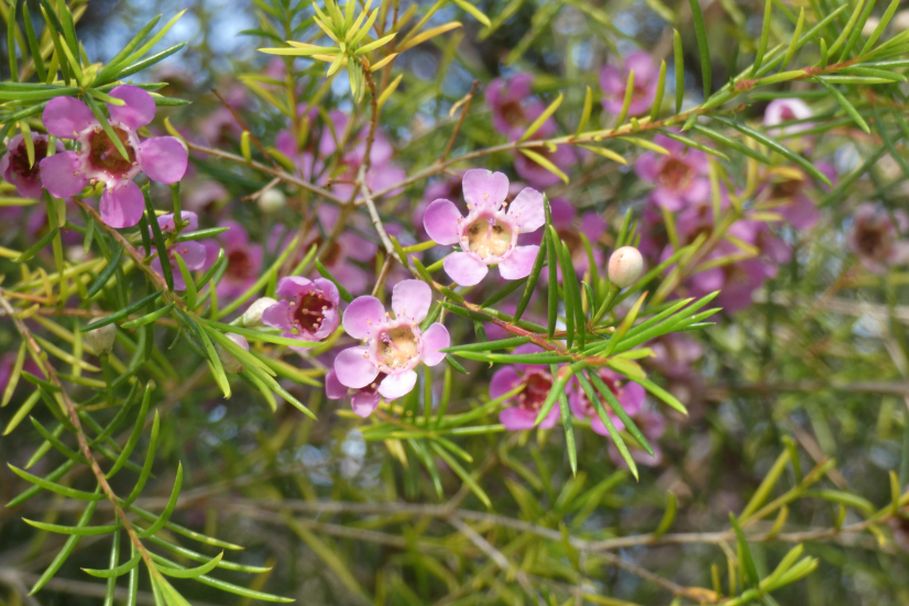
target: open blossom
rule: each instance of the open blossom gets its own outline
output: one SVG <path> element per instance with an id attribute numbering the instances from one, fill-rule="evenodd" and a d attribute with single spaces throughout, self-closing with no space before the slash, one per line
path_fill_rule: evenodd
<path id="1" fill-rule="evenodd" d="M 340 352 L 334 360 L 333 369 L 340 384 L 351 389 L 360 390 L 375 383 L 378 394 L 387 399 L 398 398 L 410 392 L 416 384 L 417 374 L 413 369 L 422 362 L 428 366 L 435 366 L 444 360 L 445 355 L 441 350 L 450 346 L 450 335 L 442 323 L 433 323 L 423 332 L 419 326 L 428 313 L 431 303 L 431 291 L 428 285 L 418 280 L 408 279 L 397 283 L 393 288 L 391 306 L 395 317 L 388 315 L 382 303 L 373 296 L 362 296 L 353 300 L 344 312 L 343 319 L 344 330 L 352 337 L 366 342 L 362 345 L 351 347 Z"/>
<path id="2" fill-rule="evenodd" d="M 108 104 L 110 125 L 125 149 L 128 157 L 123 157 L 103 130 L 86 104 L 74 97 L 57 97 L 48 102 L 43 113 L 43 121 L 48 133 L 62 139 L 70 139 L 78 142 L 78 151 L 64 151 L 43 159 L 40 164 L 41 180 L 46 189 L 57 197 L 68 197 L 78 194 L 87 184 L 99 182 L 105 185 L 100 204 L 100 214 L 105 223 L 116 228 L 130 227 L 138 223 L 144 211 L 144 197 L 132 179 L 142 171 L 153 181 L 165 184 L 174 184 L 183 178 L 187 168 L 188 152 L 178 139 L 168 136 L 140 140 L 136 131 L 153 120 L 156 110 L 154 101 L 147 91 L 131 86 L 118 86 L 111 90 L 110 95 L 126 102 L 121 106 Z"/>
<path id="3" fill-rule="evenodd" d="M 909 228 L 909 216 L 901 210 L 889 211 L 864 202 L 856 211 L 853 218 L 853 227 L 849 237 L 850 246 L 859 257 L 864 266 L 870 270 L 879 273 L 885 273 L 889 267 L 909 262 L 909 241 L 898 236 Z"/>
<path id="4" fill-rule="evenodd" d="M 186 284 L 175 257 L 179 254 L 188 270 L 193 271 L 202 269 L 206 263 L 207 252 L 205 246 L 197 241 L 174 241 L 168 245 L 167 250 L 173 283 L 175 290 L 185 290 Z M 182 211 L 180 217 L 182 224 L 178 231 L 175 218 L 173 213 L 157 216 L 157 221 L 160 229 L 165 236 L 174 235 L 182 231 L 194 231 L 198 229 L 198 219 L 196 213 L 189 211 Z M 164 275 L 160 258 L 155 258 L 151 263 L 151 267 L 158 273 Z"/>
<path id="5" fill-rule="evenodd" d="M 622 376 L 608 369 L 602 369 L 599 373 L 599 377 L 616 398 L 624 410 L 630 417 L 634 417 L 643 407 L 646 396 L 644 389 L 639 384 L 625 380 Z M 569 403 L 572 411 L 575 416 L 582 419 L 589 419 L 593 430 L 600 435 L 608 435 L 608 431 L 593 403 L 588 398 L 586 393 L 579 386 L 572 390 L 569 396 Z M 607 402 L 602 402 L 603 406 L 614 426 L 621 430 L 624 426 L 622 422 L 612 411 Z"/>
<path id="6" fill-rule="evenodd" d="M 8 142 L 7 151 L 0 159 L 0 175 L 5 180 L 15 186 L 19 195 L 26 198 L 40 198 L 42 187 L 40 179 L 39 163 L 42 158 L 46 157 L 48 149 L 48 138 L 40 134 L 32 134 L 35 162 L 30 165 L 26 145 L 22 134 L 17 134 Z M 57 151 L 61 151 L 63 147 L 58 144 Z"/>
<path id="7" fill-rule="evenodd" d="M 544 365 L 524 364 L 515 364 L 502 367 L 495 372 L 490 381 L 489 392 L 490 398 L 496 399 L 518 387 L 523 387 L 522 391 L 508 401 L 513 405 L 502 410 L 499 415 L 500 421 L 508 431 L 528 430 L 533 428 L 537 417 L 552 387 L 553 379 L 548 367 Z M 553 427 L 559 417 L 559 406 L 553 406 L 551 411 L 541 422 L 539 426 L 544 429 Z M 514 349 L 514 354 L 525 354 L 543 351 L 537 345 L 525 344 Z"/>
<path id="8" fill-rule="evenodd" d="M 670 211 L 677 211 L 689 204 L 695 204 L 708 198 L 710 194 L 710 185 L 707 177 L 708 161 L 704 152 L 694 149 L 663 135 L 657 135 L 653 141 L 669 151 L 668 155 L 652 152 L 642 153 L 635 165 L 635 170 L 640 178 L 655 185 L 650 198 L 659 206 Z"/>
<path id="9" fill-rule="evenodd" d="M 518 235 L 535 231 L 545 223 L 543 195 L 531 188 L 525 188 L 513 199 L 505 211 L 504 206 L 510 183 L 504 174 L 483 169 L 470 169 L 463 176 L 463 193 L 469 211 L 465 218 L 451 200 L 437 199 L 428 207 L 424 216 L 424 229 L 435 242 L 444 245 L 460 244 L 461 251 L 450 253 L 443 261 L 443 267 L 451 279 L 463 286 L 471 286 L 480 282 L 488 272 L 488 266 L 497 264 L 502 278 L 509 280 L 521 279 L 529 275 L 538 252 L 539 245 L 517 245 Z"/>
<path id="10" fill-rule="evenodd" d="M 629 73 L 634 72 L 633 90 L 628 111 L 629 115 L 636 116 L 648 111 L 651 107 L 655 99 L 658 82 L 659 70 L 652 57 L 647 52 L 639 51 L 631 54 L 625 59 L 622 66 L 608 65 L 601 70 L 600 77 L 600 85 L 604 95 L 602 102 L 605 109 L 610 112 L 616 114 L 620 113 L 623 107 Z"/>
<path id="11" fill-rule="evenodd" d="M 283 278 L 279 281 L 276 293 L 279 301 L 264 311 L 262 315 L 262 322 L 267 325 L 282 329 L 287 336 L 300 337 L 306 340 L 322 340 L 329 336 L 339 325 L 339 292 L 334 283 L 324 278 L 310 280 L 304 277 L 293 276 Z"/>
<path id="12" fill-rule="evenodd" d="M 491 111 L 493 127 L 510 139 L 517 139 L 522 136 L 527 127 L 544 111 L 545 106 L 541 100 L 531 94 L 533 75 L 525 73 L 520 73 L 507 78 L 498 78 L 490 82 L 486 90 L 486 101 Z M 553 119 L 549 117 L 534 136 L 545 138 L 553 135 L 556 129 Z"/>

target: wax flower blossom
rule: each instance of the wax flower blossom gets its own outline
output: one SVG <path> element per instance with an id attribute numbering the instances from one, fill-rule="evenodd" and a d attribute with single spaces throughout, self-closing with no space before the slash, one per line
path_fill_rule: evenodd
<path id="1" fill-rule="evenodd" d="M 601 369 L 598 376 L 615 397 L 624 410 L 630 417 L 634 417 L 643 407 L 646 397 L 645 391 L 639 384 L 626 380 L 620 375 L 608 369 Z M 580 386 L 576 386 L 569 394 L 569 405 L 574 415 L 580 419 L 588 419 L 594 432 L 605 436 L 609 433 L 595 406 Z M 601 403 L 616 428 L 621 430 L 624 426 L 620 419 L 614 414 L 606 401 Z"/>
<path id="2" fill-rule="evenodd" d="M 668 155 L 652 152 L 642 153 L 635 165 L 635 170 L 640 178 L 655 185 L 650 198 L 659 206 L 670 211 L 677 211 L 689 204 L 701 202 L 710 195 L 710 185 L 707 177 L 708 161 L 704 152 L 694 149 L 663 135 L 657 135 L 653 141 L 669 151 Z"/>
<path id="3" fill-rule="evenodd" d="M 629 115 L 638 116 L 650 109 L 655 99 L 658 82 L 659 70 L 652 57 L 647 52 L 639 51 L 627 56 L 621 66 L 608 65 L 601 70 L 599 82 L 604 95 L 602 100 L 603 108 L 614 114 L 619 114 L 624 104 L 629 73 L 634 72 L 633 90 L 628 111 Z"/>
<path id="4" fill-rule="evenodd" d="M 226 221 L 221 225 L 230 228 L 219 236 L 219 241 L 227 258 L 227 267 L 217 287 L 217 293 L 219 297 L 230 298 L 240 295 L 253 284 L 259 278 L 263 262 L 263 251 L 261 245 L 252 243 L 246 230 L 240 223 L 233 221 Z M 217 254 L 217 247 L 212 247 L 208 253 L 211 262 Z"/>
<path id="5" fill-rule="evenodd" d="M 382 303 L 373 296 L 356 297 L 348 306 L 343 315 L 343 326 L 348 335 L 366 343 L 343 350 L 336 356 L 333 366 L 337 379 L 342 386 L 358 390 L 375 383 L 378 394 L 387 399 L 398 398 L 410 392 L 416 384 L 417 374 L 413 369 L 422 362 L 428 366 L 435 366 L 443 361 L 445 355 L 441 350 L 450 346 L 450 337 L 446 328 L 439 322 L 432 323 L 424 332 L 419 326 L 428 313 L 431 303 L 431 291 L 428 285 L 418 280 L 408 279 L 397 283 L 393 288 L 391 304 L 394 316 L 387 314 Z"/>
<path id="6" fill-rule="evenodd" d="M 333 369 L 325 375 L 325 389 L 326 397 L 331 400 L 338 400 L 349 396 L 352 409 L 354 413 L 363 418 L 370 416 L 378 406 L 381 398 L 378 392 L 378 387 L 387 376 L 381 371 L 371 383 L 361 388 L 351 389 L 342 384 Z M 387 401 L 395 398 L 386 398 Z"/>
<path id="7" fill-rule="evenodd" d="M 17 134 L 8 143 L 6 152 L 0 159 L 0 175 L 5 180 L 15 186 L 20 197 L 39 199 L 42 191 L 42 187 L 40 179 L 39 163 L 41 159 L 47 156 L 48 146 L 48 138 L 40 134 L 32 134 L 35 162 L 30 164 L 25 140 L 21 134 Z M 57 152 L 62 151 L 62 147 L 58 143 Z"/>
<path id="8" fill-rule="evenodd" d="M 490 82 L 486 90 L 486 100 L 491 112 L 493 126 L 498 131 L 510 139 L 517 139 L 521 137 L 526 129 L 544 110 L 545 106 L 541 100 L 531 94 L 533 78 L 532 74 L 520 73 L 507 78 L 498 78 Z M 546 138 L 555 133 L 556 128 L 554 121 L 549 117 L 535 134 L 536 137 Z"/>
<path id="9" fill-rule="evenodd" d="M 125 102 L 122 106 L 108 104 L 110 126 L 126 151 L 127 158 L 119 152 L 85 103 L 73 97 L 56 97 L 48 102 L 43 113 L 43 122 L 48 133 L 62 139 L 69 139 L 78 143 L 78 151 L 64 151 L 41 160 L 40 167 L 41 180 L 46 189 L 55 196 L 64 198 L 76 195 L 88 184 L 103 183 L 105 188 L 100 200 L 100 213 L 103 221 L 114 228 L 129 228 L 139 222 L 144 210 L 144 195 L 132 179 L 142 171 L 152 180 L 164 184 L 172 184 L 181 180 L 186 172 L 188 160 L 187 150 L 179 140 L 171 136 L 156 137 L 140 140 L 137 130 L 151 122 L 157 109 L 150 93 L 133 86 L 117 86 L 108 94 Z"/>
<path id="10" fill-rule="evenodd" d="M 876 273 L 885 273 L 889 267 L 909 262 L 909 240 L 899 238 L 899 234 L 909 229 L 909 215 L 900 210 L 890 211 L 865 203 L 858 207 L 853 218 L 853 227 L 849 237 L 850 246 L 867 269 Z"/>
<path id="11" fill-rule="evenodd" d="M 424 216 L 424 228 L 432 240 L 442 245 L 460 244 L 461 251 L 449 254 L 443 261 L 443 267 L 450 278 L 462 286 L 471 286 L 480 282 L 488 272 L 488 266 L 497 265 L 502 278 L 511 281 L 529 276 L 538 251 L 539 245 L 517 245 L 518 235 L 535 231 L 545 223 L 543 195 L 531 188 L 523 188 L 504 210 L 509 188 L 508 178 L 502 173 L 481 169 L 472 169 L 465 172 L 462 183 L 468 213 L 465 218 L 451 200 L 437 199 L 428 207 Z"/>
<path id="12" fill-rule="evenodd" d="M 189 271 L 201 270 L 206 264 L 207 251 L 205 245 L 197 241 L 176 241 L 171 236 L 175 236 L 184 231 L 194 231 L 198 229 L 198 219 L 196 213 L 189 211 L 182 211 L 180 216 L 181 226 L 177 226 L 175 215 L 171 213 L 158 216 L 157 221 L 160 229 L 168 240 L 167 252 L 174 290 L 185 290 L 186 284 L 176 260 L 178 254 Z M 159 274 L 163 275 L 161 259 L 156 257 L 151 263 L 151 267 Z"/>
<path id="13" fill-rule="evenodd" d="M 499 419 L 507 431 L 515 431 L 533 429 L 537 417 L 552 387 L 553 379 L 548 367 L 544 365 L 526 364 L 515 364 L 501 367 L 492 376 L 489 387 L 490 398 L 496 399 L 521 386 L 521 391 L 509 401 L 514 404 L 502 410 L 499 415 Z M 554 406 L 538 427 L 545 429 L 553 427 L 559 418 L 559 406 Z M 542 351 L 541 347 L 531 344 L 525 344 L 515 348 L 513 354 L 528 354 Z"/>
<path id="14" fill-rule="evenodd" d="M 787 98 L 772 100 L 766 107 L 764 117 L 764 125 L 776 135 L 783 134 L 796 134 L 812 128 L 813 124 L 805 121 L 813 115 L 811 109 L 803 100 L 796 98 Z"/>
<path id="15" fill-rule="evenodd" d="M 339 325 L 339 292 L 334 283 L 324 278 L 309 279 L 304 277 L 293 276 L 280 279 L 276 292 L 278 301 L 263 312 L 261 321 L 266 325 L 282 329 L 286 336 L 316 341 L 326 339 Z"/>

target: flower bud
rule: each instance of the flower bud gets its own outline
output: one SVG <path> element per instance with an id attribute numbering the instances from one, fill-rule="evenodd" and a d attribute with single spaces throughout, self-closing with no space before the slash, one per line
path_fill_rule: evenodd
<path id="1" fill-rule="evenodd" d="M 243 369 L 243 363 L 225 349 L 219 346 L 218 348 L 224 369 L 229 372 L 238 373 Z M 234 333 L 227 333 L 226 337 L 248 352 L 249 348 L 248 341 L 242 336 Z"/>
<path id="2" fill-rule="evenodd" d="M 263 297 L 254 301 L 244 313 L 240 316 L 239 323 L 242 326 L 257 326 L 261 324 L 262 316 L 265 310 L 278 302 L 274 299 L 269 297 Z"/>
<path id="3" fill-rule="evenodd" d="M 99 355 L 110 352 L 112 350 L 116 336 L 117 328 L 115 324 L 107 324 L 84 334 L 83 339 L 85 345 L 88 350 L 95 355 Z"/>
<path id="4" fill-rule="evenodd" d="M 614 251 L 610 257 L 608 263 L 608 276 L 611 282 L 622 288 L 629 286 L 639 279 L 643 272 L 644 268 L 644 262 L 640 252 L 635 247 L 629 246 L 624 246 Z"/>
<path id="5" fill-rule="evenodd" d="M 279 188 L 270 188 L 262 193 L 258 198 L 257 202 L 260 209 L 261 210 L 266 213 L 273 213 L 279 211 L 285 207 L 286 203 L 286 196 Z"/>

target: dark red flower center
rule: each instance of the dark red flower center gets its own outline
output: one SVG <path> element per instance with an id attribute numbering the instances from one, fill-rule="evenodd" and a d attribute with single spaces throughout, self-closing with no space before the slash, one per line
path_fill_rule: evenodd
<path id="1" fill-rule="evenodd" d="M 129 140 L 128 134 L 124 129 L 117 127 L 112 127 L 127 153 L 128 159 L 123 157 L 105 132 L 99 129 L 91 132 L 88 136 L 88 157 L 91 167 L 97 170 L 102 170 L 114 176 L 124 175 L 130 171 L 136 162 L 136 152 Z"/>
<path id="2" fill-rule="evenodd" d="M 539 411 L 548 396 L 552 386 L 552 376 L 547 372 L 536 370 L 530 370 L 523 376 L 524 390 L 517 397 L 518 405 L 525 409 L 533 411 Z"/>
<path id="3" fill-rule="evenodd" d="M 47 143 L 46 139 L 36 137 L 33 139 L 34 145 L 34 154 L 35 160 L 34 164 L 30 165 L 26 146 L 24 141 L 19 145 L 10 151 L 9 165 L 13 173 L 17 175 L 24 180 L 32 180 L 38 178 L 39 162 L 47 153 Z"/>
<path id="4" fill-rule="evenodd" d="M 333 307 L 333 304 L 319 291 L 314 290 L 303 294 L 296 304 L 296 308 L 292 311 L 292 316 L 295 323 L 302 331 L 313 333 L 319 329 L 325 319 L 325 313 Z"/>
<path id="5" fill-rule="evenodd" d="M 676 190 L 684 189 L 691 181 L 693 177 L 693 173 L 689 164 L 683 160 L 675 157 L 671 157 L 666 159 L 661 168 L 658 176 L 658 180 L 661 185 Z"/>
<path id="6" fill-rule="evenodd" d="M 246 251 L 240 249 L 236 249 L 229 252 L 227 256 L 228 263 L 227 272 L 231 277 L 237 280 L 249 279 L 254 276 L 254 269 L 252 261 Z"/>
<path id="7" fill-rule="evenodd" d="M 512 126 L 519 126 L 525 124 L 527 121 L 523 107 L 520 100 L 508 100 L 500 106 L 500 112 L 507 123 Z"/>

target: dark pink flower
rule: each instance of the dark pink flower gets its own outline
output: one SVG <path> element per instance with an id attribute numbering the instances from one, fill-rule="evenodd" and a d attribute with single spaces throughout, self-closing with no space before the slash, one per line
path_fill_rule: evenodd
<path id="1" fill-rule="evenodd" d="M 219 239 L 227 259 L 227 268 L 218 285 L 217 290 L 218 296 L 224 298 L 231 298 L 239 295 L 252 286 L 261 275 L 263 260 L 262 246 L 250 242 L 247 232 L 242 225 L 234 221 L 225 221 L 222 225 L 230 229 L 220 235 Z"/>
<path id="2" fill-rule="evenodd" d="M 486 100 L 492 115 L 492 122 L 495 129 L 510 139 L 517 139 L 521 137 L 529 125 L 544 111 L 545 107 L 541 100 L 531 94 L 533 75 L 525 73 L 519 73 L 507 78 L 498 78 L 490 82 L 486 90 Z M 553 119 L 549 118 L 536 133 L 536 137 L 546 138 L 554 134 L 556 128 Z"/>
<path id="3" fill-rule="evenodd" d="M 167 250 L 174 290 L 185 290 L 186 284 L 175 257 L 179 254 L 188 270 L 193 271 L 202 269 L 206 263 L 207 252 L 205 246 L 198 241 L 177 241 L 172 238 L 184 230 L 190 232 L 198 229 L 198 219 L 196 213 L 189 211 L 181 211 L 182 226 L 177 230 L 174 214 L 170 213 L 158 216 L 157 221 L 162 232 L 169 242 Z M 161 260 L 156 257 L 151 263 L 151 267 L 159 274 L 163 275 Z"/>
<path id="4" fill-rule="evenodd" d="M 39 166 L 41 160 L 47 156 L 48 148 L 48 139 L 45 135 L 37 134 L 32 135 L 35 163 L 30 165 L 24 139 L 21 134 L 17 134 L 8 143 L 6 152 L 0 159 L 0 175 L 8 182 L 14 185 L 20 197 L 39 199 L 41 195 L 42 189 Z M 57 143 L 57 152 L 62 151 L 62 147 Z"/>
<path id="5" fill-rule="evenodd" d="M 336 356 L 333 366 L 337 379 L 341 385 L 358 390 L 377 382 L 376 391 L 385 399 L 395 399 L 409 393 L 416 384 L 417 376 L 414 368 L 422 362 L 428 366 L 434 366 L 442 362 L 445 356 L 442 350 L 450 345 L 449 331 L 440 323 L 433 323 L 423 332 L 419 326 L 428 313 L 432 299 L 430 287 L 421 281 L 409 279 L 399 282 L 393 288 L 391 305 L 395 317 L 390 317 L 379 300 L 371 296 L 362 296 L 353 300 L 343 314 L 343 327 L 351 337 L 365 341 L 363 345 L 347 348 Z M 379 379 L 379 374 L 386 374 L 384 378 Z"/>
<path id="6" fill-rule="evenodd" d="M 633 116 L 637 116 L 649 110 L 654 102 L 658 83 L 659 69 L 651 56 L 647 52 L 639 51 L 631 54 L 624 59 L 624 63 L 621 67 L 610 65 L 604 67 L 600 74 L 600 85 L 604 95 L 602 102 L 605 109 L 614 114 L 620 113 L 623 107 L 629 73 L 634 70 L 633 90 L 628 113 Z"/>
<path id="7" fill-rule="evenodd" d="M 670 211 L 679 211 L 687 205 L 707 200 L 710 194 L 710 185 L 707 177 L 708 161 L 704 153 L 663 135 L 657 135 L 653 141 L 669 151 L 668 155 L 652 152 L 642 153 L 635 165 L 635 170 L 639 177 L 655 186 L 650 198 L 658 205 Z"/>
<path id="8" fill-rule="evenodd" d="M 40 169 L 42 184 L 55 196 L 64 198 L 76 195 L 88 184 L 99 182 L 105 186 L 100 205 L 101 218 L 109 225 L 118 228 L 130 227 L 138 223 L 144 211 L 144 197 L 132 179 L 142 171 L 153 181 L 171 185 L 184 177 L 188 162 L 188 153 L 183 144 L 175 137 L 156 137 L 140 140 L 136 130 L 152 121 L 156 110 L 154 100 L 145 90 L 131 86 L 117 86 L 109 94 L 126 102 L 123 106 L 108 105 L 110 125 L 127 152 L 126 158 L 121 155 L 94 117 L 87 105 L 74 97 L 57 97 L 48 102 L 43 113 L 43 121 L 48 133 L 62 139 L 71 139 L 78 143 L 78 151 L 64 151 L 41 160 Z"/>
<path id="9" fill-rule="evenodd" d="M 471 286 L 480 282 L 488 272 L 488 266 L 497 265 L 503 278 L 507 280 L 521 279 L 529 275 L 539 249 L 538 245 L 516 245 L 519 234 L 533 232 L 545 223 L 543 195 L 531 188 L 524 188 L 504 210 L 504 205 L 509 189 L 508 179 L 503 173 L 480 169 L 470 169 L 463 176 L 463 192 L 469 213 L 465 218 L 451 200 L 437 199 L 427 208 L 424 218 L 424 229 L 435 242 L 444 245 L 460 244 L 461 251 L 448 254 L 443 263 L 446 272 L 452 280 L 463 286 Z"/>
<path id="10" fill-rule="evenodd" d="M 339 292 L 334 283 L 323 278 L 312 280 L 302 277 L 283 277 L 279 282 L 275 293 L 279 301 L 264 311 L 262 315 L 262 322 L 269 326 L 282 329 L 285 335 L 291 337 L 300 337 L 306 340 L 319 341 L 329 336 L 339 325 Z"/>
<path id="11" fill-rule="evenodd" d="M 900 210 L 891 212 L 864 202 L 856 211 L 853 217 L 853 225 L 849 238 L 850 246 L 859 257 L 863 265 L 870 270 L 877 273 L 884 273 L 892 266 L 909 262 L 909 240 L 900 238 L 900 234 L 909 228 L 909 215 Z"/>
<path id="12" fill-rule="evenodd" d="M 622 376 L 608 369 L 603 369 L 599 371 L 599 376 L 621 405 L 624 410 L 631 418 L 641 411 L 646 398 L 645 390 L 639 384 L 625 380 Z M 582 419 L 589 419 L 593 430 L 600 435 L 608 435 L 608 431 L 594 405 L 580 387 L 576 386 L 569 395 L 569 403 L 572 411 L 575 416 Z M 607 403 L 602 402 L 602 406 L 617 429 L 622 430 L 624 426 L 620 419 L 613 413 Z"/>
<path id="13" fill-rule="evenodd" d="M 499 415 L 499 420 L 508 431 L 516 431 L 532 429 L 536 419 L 552 388 L 553 378 L 546 365 L 516 364 L 502 367 L 495 372 L 490 381 L 489 392 L 490 398 L 497 399 L 518 387 L 524 388 L 510 401 L 513 405 L 502 410 Z M 559 418 L 559 406 L 553 406 L 552 410 L 540 424 L 540 428 L 545 429 L 553 427 Z M 524 354 L 542 351 L 537 345 L 526 344 L 515 348 L 514 354 Z"/>

